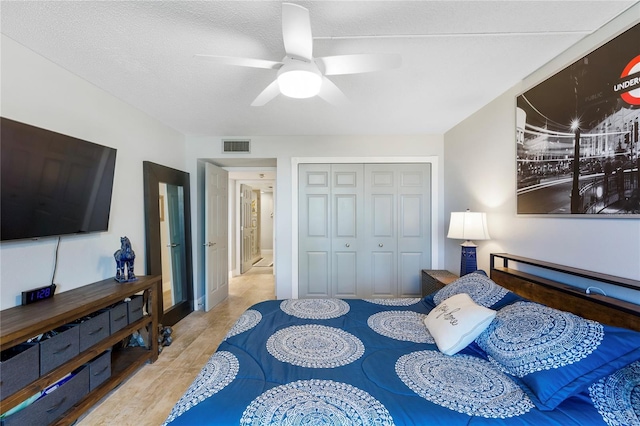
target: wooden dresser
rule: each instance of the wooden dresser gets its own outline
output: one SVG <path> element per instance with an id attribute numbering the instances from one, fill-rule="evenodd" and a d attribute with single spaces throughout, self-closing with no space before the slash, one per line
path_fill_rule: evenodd
<path id="1" fill-rule="evenodd" d="M 86 389 L 69 408 L 45 419 L 44 423 L 60 425 L 71 425 L 88 409 L 127 378 L 147 361 L 154 362 L 158 357 L 158 315 L 156 298 L 160 297 L 161 276 L 138 276 L 138 280 L 130 283 L 118 283 L 112 278 L 60 293 L 47 300 L 0 311 L 0 350 L 7 351 L 34 337 L 52 330 L 79 327 L 80 320 L 100 313 L 106 315 L 104 335 L 99 340 L 86 343 L 81 330 L 78 335 L 79 342 L 77 355 L 71 357 L 49 371 L 41 366 L 48 356 L 40 342 L 40 363 L 28 368 L 41 370 L 36 379 L 9 393 L 3 391 L 1 403 L 3 413 L 14 407 L 58 381 L 69 373 L 90 366 L 92 361 L 101 356 L 110 356 L 110 375 L 92 390 L 87 383 Z M 147 339 L 143 346 L 127 347 L 111 350 L 115 345 L 128 339 L 136 330 Z M 6 424 L 16 424 L 16 419 L 38 403 L 34 403 L 25 409 L 5 419 Z M 2 361 L 4 372 L 12 371 L 9 361 Z M 114 327 L 115 321 L 124 319 L 120 324 Z M 56 390 L 51 396 L 62 391 Z M 134 303 L 137 307 L 132 311 Z"/>

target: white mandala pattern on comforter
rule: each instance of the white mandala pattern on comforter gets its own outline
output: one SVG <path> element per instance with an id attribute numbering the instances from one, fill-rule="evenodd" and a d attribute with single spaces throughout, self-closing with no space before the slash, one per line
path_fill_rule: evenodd
<path id="1" fill-rule="evenodd" d="M 427 315 L 411 311 L 386 311 L 374 314 L 369 317 L 367 323 L 369 327 L 379 334 L 398 340 L 419 343 L 436 343 L 424 324 L 424 320 Z"/>
<path id="2" fill-rule="evenodd" d="M 604 421 L 610 426 L 640 426 L 640 361 L 637 361 L 596 382 L 589 387 L 589 393 L 595 407 L 602 416 Z"/>
<path id="3" fill-rule="evenodd" d="M 225 337 L 224 340 L 249 330 L 256 326 L 262 319 L 262 315 L 259 311 L 250 309 L 244 312 L 238 319 L 234 324 Z"/>
<path id="4" fill-rule="evenodd" d="M 506 418 L 522 415 L 535 406 L 522 390 L 508 376 L 494 368 L 489 362 L 467 355 L 458 354 L 453 356 L 447 356 L 437 351 L 425 350 L 404 355 L 396 362 L 396 374 L 415 393 L 429 401 L 463 414 L 488 418 Z"/>
<path id="5" fill-rule="evenodd" d="M 421 298 L 382 298 L 378 299 L 362 299 L 365 301 L 374 304 L 385 306 L 410 306 L 420 302 Z"/>
<path id="6" fill-rule="evenodd" d="M 345 301 L 338 299 L 286 299 L 280 305 L 280 309 L 287 314 L 303 319 L 328 319 L 337 318 L 349 312 L 350 307 Z"/>
<path id="7" fill-rule="evenodd" d="M 278 360 L 298 366 L 310 368 L 334 368 L 349 364 L 360 358 L 364 353 L 364 345 L 357 337 L 340 329 L 316 324 L 292 326 L 280 330 L 268 338 L 266 345 L 268 352 Z"/>
<path id="8" fill-rule="evenodd" d="M 239 370 L 239 362 L 235 355 L 227 351 L 215 352 L 212 356 L 183 396 L 174 407 L 165 422 L 164 425 L 172 421 L 199 403 L 223 389 L 235 379 Z"/>
<path id="9" fill-rule="evenodd" d="M 366 426 L 370 425 L 389 426 L 394 424 L 388 410 L 378 401 L 366 392 L 349 384 L 326 380 L 311 379 L 313 380 L 302 380 L 275 387 L 265 392 L 253 401 L 245 410 L 240 421 L 240 425 L 324 425 L 329 426 L 358 425 Z"/>

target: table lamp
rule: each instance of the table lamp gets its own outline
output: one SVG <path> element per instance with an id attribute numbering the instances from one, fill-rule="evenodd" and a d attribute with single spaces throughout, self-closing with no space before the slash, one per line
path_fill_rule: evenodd
<path id="1" fill-rule="evenodd" d="M 465 240 L 461 245 L 462 249 L 461 258 L 460 277 L 476 270 L 477 266 L 476 245 L 470 240 L 483 240 L 490 239 L 487 226 L 486 214 L 482 212 L 472 212 L 468 210 L 465 212 L 451 212 L 449 231 L 447 236 L 448 238 Z"/>

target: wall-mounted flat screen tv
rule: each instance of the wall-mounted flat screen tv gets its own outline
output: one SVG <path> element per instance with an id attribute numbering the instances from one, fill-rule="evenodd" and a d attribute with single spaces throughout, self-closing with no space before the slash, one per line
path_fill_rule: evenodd
<path id="1" fill-rule="evenodd" d="M 0 205 L 1 241 L 15 240 L 104 231 L 108 230 L 116 156 L 116 149 L 100 145 L 5 118 L 0 116 L 0 157 L 1 163 L 0 176 L 1 196 Z"/>

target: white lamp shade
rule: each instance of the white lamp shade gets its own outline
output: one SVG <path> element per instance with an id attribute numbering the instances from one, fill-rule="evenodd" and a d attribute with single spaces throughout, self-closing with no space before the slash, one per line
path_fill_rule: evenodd
<path id="1" fill-rule="evenodd" d="M 487 225 L 486 214 L 482 212 L 473 212 L 468 211 L 464 212 L 452 212 L 449 229 L 447 237 L 452 239 L 473 240 L 486 240 L 490 238 Z"/>

